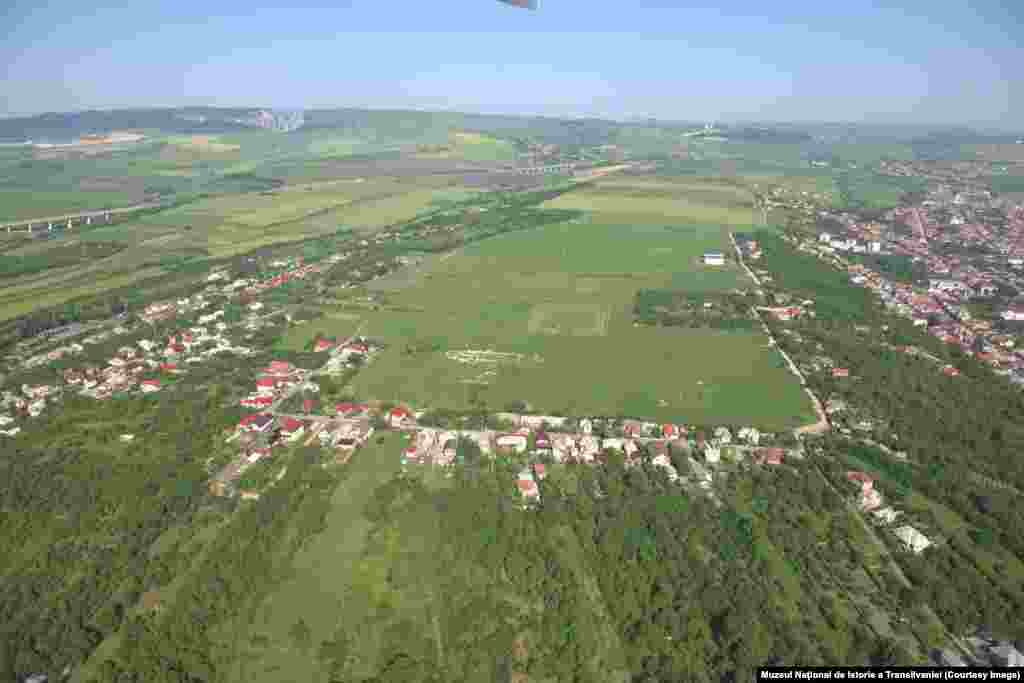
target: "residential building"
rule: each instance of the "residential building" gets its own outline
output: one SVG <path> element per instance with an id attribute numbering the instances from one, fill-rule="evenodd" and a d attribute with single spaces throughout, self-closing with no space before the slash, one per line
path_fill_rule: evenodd
<path id="1" fill-rule="evenodd" d="M 911 526 L 905 525 L 894 530 L 895 535 L 902 542 L 906 549 L 917 554 L 921 552 L 932 544 L 923 534 Z"/>

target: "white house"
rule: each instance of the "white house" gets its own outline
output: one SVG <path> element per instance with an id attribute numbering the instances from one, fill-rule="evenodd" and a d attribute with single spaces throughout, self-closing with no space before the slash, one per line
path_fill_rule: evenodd
<path id="1" fill-rule="evenodd" d="M 512 448 L 515 452 L 520 453 L 524 452 L 527 448 L 528 444 L 528 440 L 526 436 L 521 434 L 503 434 L 498 436 L 495 442 L 498 447 L 508 448 Z"/>
<path id="2" fill-rule="evenodd" d="M 900 516 L 900 512 L 891 507 L 887 507 L 879 509 L 872 512 L 873 516 L 881 523 L 886 524 L 891 524 Z"/>
<path id="3" fill-rule="evenodd" d="M 832 238 L 829 232 L 825 232 L 820 233 L 818 238 L 820 242 L 825 243 L 830 242 Z"/>
<path id="4" fill-rule="evenodd" d="M 717 427 L 714 431 L 714 437 L 722 444 L 729 445 L 732 441 L 732 435 L 730 431 L 727 427 L 721 426 L 723 427 Z"/>
<path id="5" fill-rule="evenodd" d="M 909 525 L 905 525 L 894 530 L 895 534 L 908 550 L 915 553 L 921 552 L 932 544 L 923 534 Z"/>
<path id="6" fill-rule="evenodd" d="M 744 427 L 739 430 L 738 437 L 741 440 L 745 441 L 751 445 L 758 445 L 761 436 L 758 429 L 751 427 Z"/>
<path id="7" fill-rule="evenodd" d="M 713 251 L 711 252 L 705 252 L 703 256 L 703 261 L 704 265 L 721 266 L 725 264 L 725 258 L 722 252 Z"/>

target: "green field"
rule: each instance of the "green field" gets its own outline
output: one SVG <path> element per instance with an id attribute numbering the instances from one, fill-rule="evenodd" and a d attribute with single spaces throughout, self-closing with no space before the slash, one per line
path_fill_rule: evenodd
<path id="1" fill-rule="evenodd" d="M 371 523 L 363 514 L 363 509 L 377 488 L 386 482 L 397 472 L 404 435 L 393 433 L 384 435 L 382 444 L 374 443 L 360 450 L 346 467 L 350 469 L 331 497 L 331 508 L 326 520 L 326 530 L 298 553 L 292 562 L 288 579 L 263 602 L 248 624 L 228 622 L 218 635 L 233 652 L 249 652 L 236 659 L 236 668 L 229 672 L 231 681 L 280 681 L 283 670 L 287 672 L 288 680 L 312 682 L 330 680 L 320 666 L 315 652 L 294 646 L 288 631 L 300 618 L 310 627 L 315 645 L 329 639 L 348 613 L 365 599 L 364 591 L 355 582 L 367 579 L 360 561 L 366 548 Z"/>
<path id="2" fill-rule="evenodd" d="M 626 223 L 674 222 L 679 223 L 708 223 L 742 225 L 752 225 L 755 221 L 751 194 L 733 186 L 709 182 L 689 182 L 675 183 L 659 181 L 621 180 L 601 180 L 594 185 L 563 195 L 544 204 L 545 208 L 574 209 L 595 212 L 606 220 L 610 218 Z"/>
<path id="3" fill-rule="evenodd" d="M 725 249 L 728 229 L 721 226 L 595 223 L 571 223 L 504 235 L 471 245 L 425 270 L 420 280 L 386 294 L 382 310 L 364 311 L 365 333 L 389 344 L 383 355 L 356 377 L 352 385 L 357 397 L 408 401 L 417 405 L 466 410 L 475 402 L 497 410 L 514 401 L 525 400 L 538 410 L 580 414 L 606 414 L 706 422 L 745 421 L 778 429 L 807 421 L 811 413 L 805 398 L 763 335 L 634 327 L 631 310 L 637 289 L 673 287 L 700 290 L 718 290 L 750 285 L 735 263 L 716 269 L 701 265 L 698 258 L 705 249 Z M 509 355 L 479 363 L 449 355 L 470 350 L 498 351 Z"/>

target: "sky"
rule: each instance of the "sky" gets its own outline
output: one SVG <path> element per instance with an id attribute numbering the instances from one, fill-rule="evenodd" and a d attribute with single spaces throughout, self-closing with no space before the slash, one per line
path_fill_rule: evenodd
<path id="1" fill-rule="evenodd" d="M 722 121 L 813 121 L 975 125 L 1018 129 L 1024 125 L 1024 4 L 1017 0 L 842 0 L 720 0 L 714 3 L 587 0 L 541 0 L 535 12 L 488 0 L 299 0 L 286 6 L 235 0 L 154 0 L 120 5 L 86 0 L 8 0 L 0 40 L 0 116 L 112 108 L 202 105 L 301 108 L 345 107 L 439 109 L 470 112 Z"/>

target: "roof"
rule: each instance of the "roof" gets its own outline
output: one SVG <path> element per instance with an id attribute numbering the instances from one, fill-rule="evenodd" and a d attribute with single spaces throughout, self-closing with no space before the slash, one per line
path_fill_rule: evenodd
<path id="1" fill-rule="evenodd" d="M 412 415 L 409 411 L 401 407 L 394 407 L 390 412 L 391 417 L 406 417 Z"/>
<path id="2" fill-rule="evenodd" d="M 283 431 L 290 432 L 294 432 L 305 427 L 300 421 L 287 417 L 286 417 L 281 420 L 281 427 Z"/>

